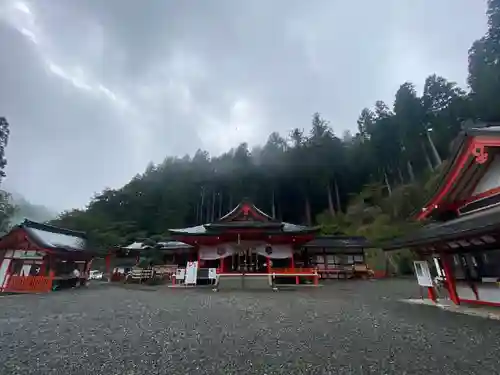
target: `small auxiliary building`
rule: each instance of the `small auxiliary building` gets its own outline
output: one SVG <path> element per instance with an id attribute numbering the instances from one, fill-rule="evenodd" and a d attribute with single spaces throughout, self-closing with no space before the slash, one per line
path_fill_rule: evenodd
<path id="1" fill-rule="evenodd" d="M 453 151 L 440 176 L 440 183 L 425 205 L 417 215 L 417 220 L 432 220 L 429 224 L 406 236 L 390 241 L 383 245 L 385 250 L 409 248 L 422 260 L 431 261 L 431 265 L 436 265 L 437 275 L 442 277 L 449 297 L 455 304 L 468 303 L 500 306 L 500 138 L 500 126 L 485 126 L 463 130 L 454 143 Z M 437 296 L 427 262 L 417 263 L 415 271 L 419 280 L 428 280 L 422 284 L 427 284 L 429 298 L 436 300 Z"/>

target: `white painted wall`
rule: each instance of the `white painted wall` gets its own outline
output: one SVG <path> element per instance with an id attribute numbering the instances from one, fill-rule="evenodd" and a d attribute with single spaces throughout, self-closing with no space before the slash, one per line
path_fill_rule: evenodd
<path id="1" fill-rule="evenodd" d="M 3 291 L 3 287 L 4 288 L 6 283 L 8 280 L 7 275 L 7 271 L 9 267 L 12 260 L 13 259 L 8 258 L 4 258 L 1 262 L 0 267 L 0 291 Z"/>
<path id="2" fill-rule="evenodd" d="M 491 163 L 483 176 L 480 180 L 475 189 L 472 195 L 476 195 L 495 188 L 500 187 L 500 154 L 497 154 Z"/>
<path id="3" fill-rule="evenodd" d="M 456 291 L 459 298 L 459 299 L 476 300 L 476 297 L 473 291 L 468 285 L 464 284 L 465 285 L 460 285 L 458 282 L 456 285 Z"/>
<path id="4" fill-rule="evenodd" d="M 14 259 L 28 259 L 35 260 L 33 259 L 42 260 L 44 256 L 44 252 L 31 251 L 19 250 L 15 250 L 13 256 Z"/>
<path id="5" fill-rule="evenodd" d="M 13 259 L 23 259 L 30 263 L 22 266 L 21 275 L 28 276 L 31 268 L 33 264 L 41 265 L 43 262 L 43 258 L 46 252 L 42 252 L 19 250 L 6 250 L 4 259 L 0 261 L 0 292 L 7 286 L 9 275 L 7 272 L 11 263 Z"/>
<path id="6" fill-rule="evenodd" d="M 498 303 L 500 303 L 500 288 L 494 284 L 492 285 L 478 285 L 477 288 L 478 292 L 479 300 L 487 302 Z"/>
<path id="7" fill-rule="evenodd" d="M 500 303 L 500 288 L 495 285 L 497 284 L 483 283 L 475 283 L 476 288 L 478 293 L 478 300 L 481 301 L 495 303 Z M 476 296 L 472 290 L 467 284 L 457 283 L 456 286 L 456 290 L 459 298 L 469 300 L 476 301 Z"/>

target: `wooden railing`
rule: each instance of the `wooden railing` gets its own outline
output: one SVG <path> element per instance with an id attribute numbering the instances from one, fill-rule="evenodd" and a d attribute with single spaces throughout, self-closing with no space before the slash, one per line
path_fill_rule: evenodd
<path id="1" fill-rule="evenodd" d="M 50 292 L 52 288 L 52 284 L 53 280 L 52 277 L 40 276 L 21 276 L 11 275 L 8 280 L 7 287 L 3 290 L 6 292 L 31 293 Z"/>
<path id="2" fill-rule="evenodd" d="M 269 273 L 284 274 L 291 274 L 295 275 L 299 274 L 306 274 L 308 275 L 317 273 L 315 268 L 302 268 L 296 267 L 298 268 L 271 268 Z"/>

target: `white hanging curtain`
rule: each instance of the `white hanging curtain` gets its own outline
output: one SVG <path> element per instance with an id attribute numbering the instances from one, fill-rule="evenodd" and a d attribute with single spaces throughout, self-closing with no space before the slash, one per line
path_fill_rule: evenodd
<path id="1" fill-rule="evenodd" d="M 273 259 L 282 259 L 291 258 L 293 253 L 292 245 L 277 245 L 263 244 L 255 248 L 255 250 L 259 255 Z"/>
<path id="2" fill-rule="evenodd" d="M 217 246 L 201 246 L 199 249 L 199 258 L 203 260 L 213 260 L 223 258 L 232 255 L 235 251 L 233 247 L 227 244 L 222 244 Z"/>

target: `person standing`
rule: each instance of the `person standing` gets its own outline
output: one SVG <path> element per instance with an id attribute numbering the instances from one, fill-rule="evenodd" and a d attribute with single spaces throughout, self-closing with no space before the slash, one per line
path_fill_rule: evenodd
<path id="1" fill-rule="evenodd" d="M 75 267 L 75 269 L 73 271 L 73 280 L 72 287 L 75 288 L 78 284 L 80 280 L 80 272 L 78 268 L 79 267 Z"/>

